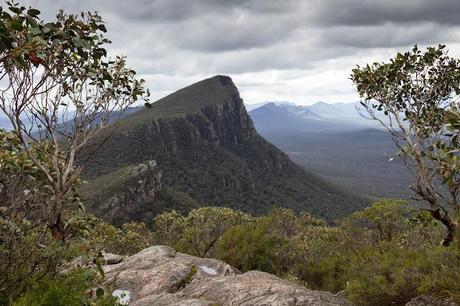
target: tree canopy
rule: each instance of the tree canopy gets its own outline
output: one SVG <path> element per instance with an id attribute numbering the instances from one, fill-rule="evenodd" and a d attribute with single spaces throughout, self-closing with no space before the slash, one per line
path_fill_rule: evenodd
<path id="1" fill-rule="evenodd" d="M 404 164 L 414 176 L 414 182 L 411 186 L 413 193 L 413 199 L 427 202 L 431 215 L 445 226 L 447 231 L 442 243 L 448 246 L 455 238 L 456 225 L 450 213 L 460 211 L 459 197 L 460 185 L 460 151 L 459 147 L 460 119 L 459 109 L 460 89 L 460 61 L 449 56 L 444 44 L 437 47 L 428 47 L 424 53 L 416 46 L 410 51 L 398 54 L 387 63 L 376 63 L 353 69 L 351 76 L 359 94 L 363 99 L 364 112 L 370 119 L 377 120 L 390 132 L 399 150 L 399 154 Z"/>
<path id="2" fill-rule="evenodd" d="M 108 57 L 105 47 L 110 41 L 103 36 L 107 29 L 98 13 L 82 13 L 78 15 L 68 15 L 62 11 L 58 13 L 55 20 L 49 22 L 40 18 L 40 11 L 32 8 L 28 9 L 15 3 L 7 2 L 7 8 L 0 8 L 0 81 L 5 85 L 0 90 L 0 108 L 10 119 L 13 129 L 28 157 L 46 178 L 53 191 L 51 199 L 46 207 L 49 226 L 57 240 L 64 238 L 61 216 L 66 199 L 73 187 L 78 181 L 82 166 L 75 166 L 75 155 L 92 139 L 110 126 L 121 114 L 127 108 L 140 99 L 147 101 L 149 91 L 144 88 L 144 80 L 136 78 L 136 72 L 126 66 L 126 59 L 120 56 Z M 46 162 L 40 159 L 39 155 L 49 157 Z"/>

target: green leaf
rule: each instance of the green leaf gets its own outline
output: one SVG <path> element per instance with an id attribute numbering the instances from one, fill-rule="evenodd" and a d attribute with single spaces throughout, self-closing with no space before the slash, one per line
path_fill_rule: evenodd
<path id="1" fill-rule="evenodd" d="M 17 7 L 12 7 L 8 8 L 11 9 L 9 10 L 16 14 L 20 14 L 21 13 L 21 9 Z"/>
<path id="2" fill-rule="evenodd" d="M 105 25 L 102 24 L 98 26 L 98 29 L 103 32 L 105 32 L 103 33 L 107 32 L 107 30 L 105 26 Z"/>
<path id="3" fill-rule="evenodd" d="M 32 27 L 34 28 L 30 28 L 32 29 L 30 30 L 32 34 L 33 35 L 35 36 L 41 33 L 40 29 L 35 27 Z"/>
<path id="4" fill-rule="evenodd" d="M 102 298 L 104 296 L 104 292 L 103 288 L 99 287 L 98 289 L 97 287 L 96 293 L 96 297 L 98 298 Z"/>
<path id="5" fill-rule="evenodd" d="M 104 279 L 105 277 L 105 273 L 100 264 L 98 264 L 97 267 L 97 269 L 100 274 Z"/>
<path id="6" fill-rule="evenodd" d="M 37 17 L 41 12 L 39 10 L 35 9 L 29 9 L 27 12 L 28 15 L 32 17 Z"/>
<path id="7" fill-rule="evenodd" d="M 22 22 L 16 19 L 11 22 L 11 26 L 14 30 L 18 30 L 18 31 L 22 30 Z"/>

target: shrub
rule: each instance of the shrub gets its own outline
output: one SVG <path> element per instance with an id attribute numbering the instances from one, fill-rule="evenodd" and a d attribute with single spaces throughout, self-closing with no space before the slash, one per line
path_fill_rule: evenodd
<path id="1" fill-rule="evenodd" d="M 222 237 L 218 245 L 218 257 L 244 271 L 255 269 L 277 274 L 282 276 L 291 271 L 295 260 L 291 243 L 295 236 L 309 228 L 325 224 L 320 220 L 318 220 L 305 213 L 297 214 L 290 209 L 278 208 L 273 208 L 267 216 L 258 217 L 250 224 L 244 224 L 230 228 Z"/>
<path id="2" fill-rule="evenodd" d="M 47 277 L 32 285 L 26 294 L 13 303 L 14 306 L 27 306 L 31 305 L 42 306 L 75 306 L 88 305 L 107 306 L 118 305 L 116 298 L 108 294 L 104 294 L 103 288 L 98 288 L 97 290 L 93 290 L 98 278 L 94 272 L 90 270 L 80 269 L 76 269 L 54 278 Z"/>
<path id="3" fill-rule="evenodd" d="M 90 214 L 80 211 L 79 212 L 73 211 L 69 217 L 74 219 L 68 230 L 69 234 L 79 238 L 83 238 L 83 241 L 78 241 L 80 248 L 84 249 L 86 253 L 97 254 L 103 251 L 123 255 L 131 255 L 136 253 L 143 249 L 153 245 L 155 241 L 154 235 L 144 223 L 140 222 L 132 222 L 124 224 L 121 229 L 114 226 Z"/>
<path id="4" fill-rule="evenodd" d="M 286 251 L 287 240 L 280 236 L 268 233 L 270 229 L 268 222 L 256 222 L 256 224 L 246 224 L 232 227 L 225 232 L 218 244 L 217 249 L 217 253 L 218 257 L 233 266 L 243 271 L 254 270 L 260 270 L 272 273 L 277 273 L 284 269 L 283 265 L 279 263 L 280 253 Z"/>
<path id="5" fill-rule="evenodd" d="M 349 259 L 343 251 L 340 245 L 342 236 L 341 230 L 333 227 L 317 226 L 308 226 L 290 240 L 288 248 L 291 253 L 291 261 L 289 272 L 294 278 L 305 284 L 310 288 L 337 292 L 341 290 L 345 287 L 347 274 L 349 263 Z"/>
<path id="6" fill-rule="evenodd" d="M 156 232 L 160 240 L 168 243 L 180 251 L 203 257 L 207 256 L 214 251 L 214 247 L 226 230 L 235 225 L 241 224 L 251 221 L 251 216 L 229 208 L 213 207 L 202 207 L 191 211 L 187 216 L 183 216 L 174 211 L 161 214 L 155 220 L 156 228 Z"/>

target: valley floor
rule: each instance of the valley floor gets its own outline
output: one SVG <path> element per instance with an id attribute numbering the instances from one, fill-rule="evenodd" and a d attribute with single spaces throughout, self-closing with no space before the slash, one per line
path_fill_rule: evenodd
<path id="1" fill-rule="evenodd" d="M 337 131 L 279 133 L 259 131 L 264 137 L 286 153 L 294 162 L 334 183 L 355 193 L 367 196 L 374 200 L 383 197 L 409 199 L 410 191 L 408 187 L 412 179 L 407 171 L 395 155 L 396 149 L 390 137 L 382 131 L 368 129 L 370 130 L 351 131 L 343 132 Z"/>

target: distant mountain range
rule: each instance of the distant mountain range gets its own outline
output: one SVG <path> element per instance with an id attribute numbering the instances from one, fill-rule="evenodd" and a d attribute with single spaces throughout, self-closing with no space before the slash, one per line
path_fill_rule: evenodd
<path id="1" fill-rule="evenodd" d="M 122 113 L 117 111 L 111 112 L 109 117 L 107 117 L 110 121 L 114 121 L 114 120 L 128 116 L 128 115 L 138 111 L 143 107 L 141 106 L 133 106 L 125 109 Z M 64 130 L 68 130 L 72 129 L 72 120 L 70 120 L 75 114 L 75 112 L 71 110 L 67 110 L 64 114 L 66 116 L 58 116 L 60 119 L 60 129 Z M 12 130 L 12 126 L 10 121 L 8 117 L 0 110 L 0 129 Z M 30 128 L 32 126 L 32 122 L 28 119 L 33 116 L 22 115 L 22 120 L 26 127 Z M 33 127 L 33 131 L 34 131 L 38 134 L 37 124 L 35 123 Z M 96 125 L 100 123 L 100 119 L 96 118 L 93 123 Z"/>
<path id="2" fill-rule="evenodd" d="M 298 211 L 308 211 L 313 214 L 330 220 L 347 214 L 370 204 L 365 198 L 353 194 L 298 166 L 285 154 L 268 142 L 257 133 L 235 86 L 230 78 L 225 76 L 216 76 L 184 88 L 154 103 L 151 108 L 144 108 L 123 118 L 111 133 L 111 137 L 85 164 L 85 155 L 102 142 L 103 136 L 80 153 L 79 160 L 86 165 L 83 175 L 89 182 L 82 190 L 83 197 L 90 208 L 100 215 L 112 218 L 111 222 L 120 223 L 134 218 L 153 221 L 152 215 L 160 211 L 174 208 L 184 210 L 200 205 L 214 205 L 231 207 L 255 214 L 265 213 L 274 206 L 288 207 Z M 133 194 L 141 195 L 142 204 L 133 202 Z M 156 171 L 142 164 L 149 165 L 151 160 L 156 161 Z M 165 187 L 169 195 L 157 197 Z M 175 199 L 175 203 L 169 205 L 165 199 Z M 128 199 L 130 204 L 125 206 L 122 199 Z M 177 203 L 184 199 L 187 204 Z M 124 205 L 124 209 L 119 209 L 118 205 Z M 140 168 L 147 172 L 134 170 Z"/>
<path id="3" fill-rule="evenodd" d="M 322 101 L 309 106 L 300 106 L 287 102 L 265 102 L 252 107 L 249 113 L 258 132 L 267 139 L 290 156 L 290 158 L 303 167 L 316 173 L 338 185 L 363 195 L 376 199 L 383 196 L 408 199 L 410 192 L 408 188 L 411 178 L 396 156 L 397 151 L 389 135 L 381 127 L 378 122 L 363 118 L 358 112 L 354 103 L 345 103 L 329 104 Z"/>
<path id="4" fill-rule="evenodd" d="M 285 131 L 310 131 L 327 130 L 331 131 L 336 130 L 354 130 L 371 127 L 379 129 L 379 125 L 375 122 L 364 118 L 357 112 L 357 104 L 353 103 L 344 103 L 330 104 L 323 102 L 318 102 L 312 105 L 306 106 L 297 105 L 293 103 L 282 101 L 284 102 L 270 102 L 262 103 L 249 107 L 249 114 L 253 119 L 257 129 L 261 132 L 271 132 L 272 128 Z"/>

